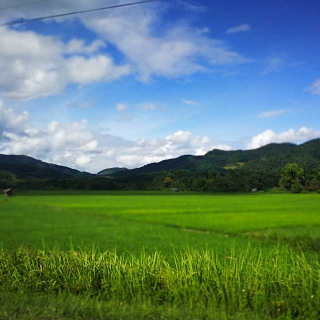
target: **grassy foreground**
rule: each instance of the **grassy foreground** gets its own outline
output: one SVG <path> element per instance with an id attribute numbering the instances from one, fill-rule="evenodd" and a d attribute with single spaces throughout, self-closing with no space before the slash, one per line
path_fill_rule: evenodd
<path id="1" fill-rule="evenodd" d="M 320 195 L 223 195 L 136 193 L 41 193 L 19 194 L 15 197 L 0 202 L 0 319 L 53 319 L 235 319 L 320 319 Z"/>
<path id="2" fill-rule="evenodd" d="M 166 319 L 165 315 L 178 319 L 183 316 L 192 319 L 221 319 L 240 318 L 264 319 L 275 317 L 282 319 L 320 319 L 320 265 L 317 258 L 308 259 L 300 252 L 283 248 L 275 248 L 265 255 L 261 250 L 249 248 L 239 253 L 231 251 L 229 256 L 222 257 L 208 251 L 191 250 L 175 255 L 172 263 L 169 263 L 159 254 L 124 257 L 111 252 L 88 252 L 32 251 L 20 250 L 14 253 L 0 252 L 0 281 L 2 293 L 8 293 L 1 298 L 0 318 L 15 318 L 15 308 L 22 309 L 21 301 L 19 307 L 13 302 L 20 298 L 29 304 L 28 319 L 46 319 L 48 315 L 48 308 L 43 308 L 43 294 L 48 298 L 50 306 L 65 311 L 58 317 L 85 319 L 89 317 L 96 319 L 119 319 L 124 318 Z M 49 317 L 54 319 L 57 315 L 54 311 Z M 33 297 L 26 300 L 25 293 Z M 78 304 L 79 308 L 75 310 L 73 303 Z M 135 313 L 140 309 L 145 315 Z M 36 305 L 42 300 L 42 304 L 35 307 L 31 303 Z"/>

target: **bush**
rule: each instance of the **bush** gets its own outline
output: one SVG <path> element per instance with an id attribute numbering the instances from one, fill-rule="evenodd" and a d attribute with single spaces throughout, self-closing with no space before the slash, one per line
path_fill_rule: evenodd
<path id="1" fill-rule="evenodd" d="M 295 194 L 298 194 L 302 192 L 302 187 L 300 183 L 294 183 L 291 188 L 291 192 Z"/>
<path id="2" fill-rule="evenodd" d="M 316 179 L 318 178 L 313 178 L 310 183 L 309 190 L 315 192 L 320 191 L 320 180 Z"/>
<path id="3" fill-rule="evenodd" d="M 288 190 L 284 188 L 280 187 L 274 187 L 270 189 L 269 188 L 268 192 L 274 194 L 284 194 L 288 193 Z"/>

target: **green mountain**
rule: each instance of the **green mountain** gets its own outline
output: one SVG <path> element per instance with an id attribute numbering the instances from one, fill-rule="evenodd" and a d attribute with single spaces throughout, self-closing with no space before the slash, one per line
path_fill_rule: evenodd
<path id="1" fill-rule="evenodd" d="M 244 150 L 230 151 L 214 150 L 209 152 L 203 156 L 194 156 L 188 155 L 147 165 L 140 168 L 129 170 L 125 168 L 111 168 L 103 170 L 98 173 L 99 177 L 110 176 L 129 179 L 134 176 L 138 176 L 142 174 L 153 174 L 165 171 L 188 171 L 198 173 L 203 173 L 214 170 L 219 173 L 234 171 L 237 172 L 250 171 L 260 171 L 267 172 L 271 174 L 278 174 L 288 162 L 295 162 L 305 168 L 314 168 L 320 165 L 320 138 L 298 145 L 288 143 L 280 144 L 272 144 L 253 150 Z M 48 163 L 25 156 L 19 155 L 0 155 L 0 171 L 5 171 L 13 173 L 19 177 L 28 177 L 45 179 L 50 178 L 59 179 L 70 178 L 74 177 L 79 178 L 94 177 L 89 173 L 80 171 L 66 167 Z"/>
<path id="2" fill-rule="evenodd" d="M 289 162 L 295 162 L 305 168 L 311 168 L 320 164 L 320 139 L 316 139 L 300 145 L 287 143 L 279 144 L 270 144 L 261 148 L 252 150 L 244 150 L 230 151 L 214 150 L 209 152 L 203 156 L 194 156 L 188 155 L 147 165 L 137 169 L 118 172 L 111 174 L 116 177 L 120 177 L 129 176 L 147 173 L 155 173 L 163 171 L 170 171 L 187 170 L 193 172 L 205 172 L 213 170 L 219 172 L 223 172 L 233 170 L 261 170 L 275 173 L 280 172 L 283 167 Z"/>
<path id="3" fill-rule="evenodd" d="M 53 178 L 60 179 L 74 177 L 90 177 L 91 174 L 66 167 L 47 163 L 27 156 L 19 155 L 0 155 L 0 171 L 7 171 L 13 173 L 19 177 L 29 177 L 46 179 L 47 178 Z"/>
<path id="4" fill-rule="evenodd" d="M 120 172 L 129 170 L 127 168 L 123 168 L 115 167 L 113 168 L 109 168 L 101 171 L 97 173 L 97 175 L 102 176 L 110 176 L 114 174 Z"/>

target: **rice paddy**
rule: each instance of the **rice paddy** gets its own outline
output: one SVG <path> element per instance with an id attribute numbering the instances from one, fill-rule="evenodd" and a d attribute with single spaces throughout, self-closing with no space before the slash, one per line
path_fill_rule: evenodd
<path id="1" fill-rule="evenodd" d="M 320 194 L 272 194 L 230 195 L 108 192 L 92 193 L 58 193 L 32 192 L 0 201 L 0 319 L 274 319 L 320 319 Z"/>

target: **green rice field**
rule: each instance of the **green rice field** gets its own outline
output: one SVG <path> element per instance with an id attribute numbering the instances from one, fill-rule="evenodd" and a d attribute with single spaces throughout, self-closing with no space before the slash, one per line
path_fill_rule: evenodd
<path id="1" fill-rule="evenodd" d="M 0 199 L 0 319 L 320 319 L 320 194 L 249 194 L 229 195 L 139 192 L 31 192 L 18 194 L 14 197 Z"/>

